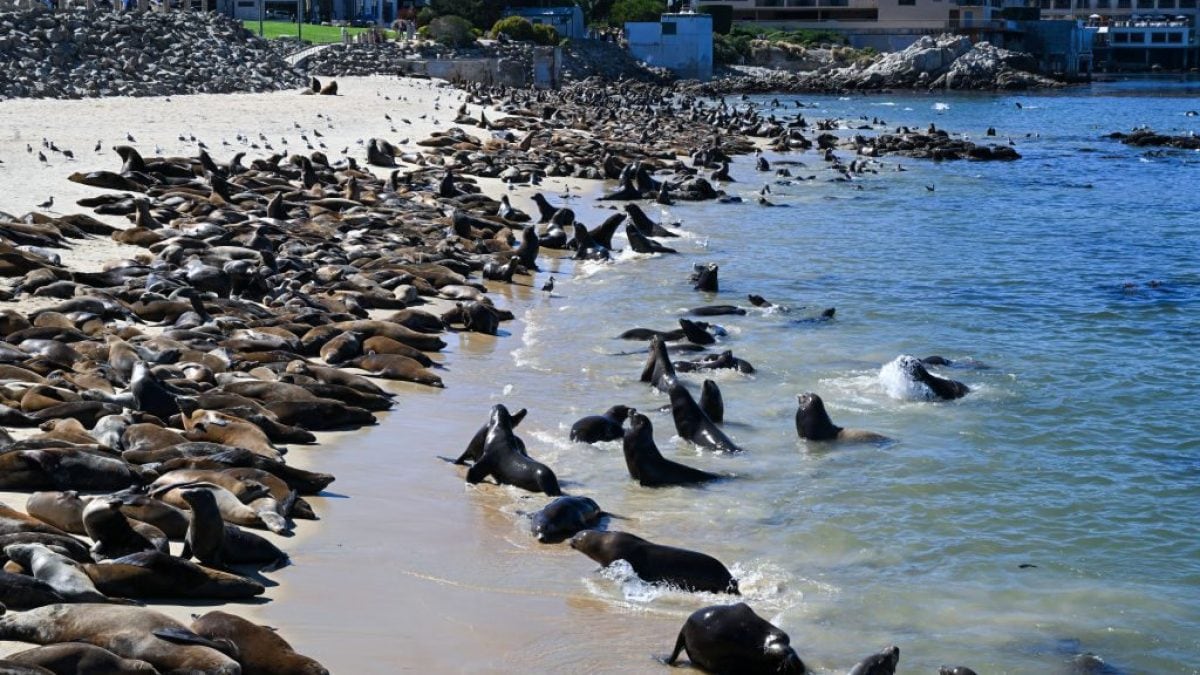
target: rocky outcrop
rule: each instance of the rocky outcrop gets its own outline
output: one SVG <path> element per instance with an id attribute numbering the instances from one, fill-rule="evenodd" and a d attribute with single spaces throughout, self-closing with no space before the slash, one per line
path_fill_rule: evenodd
<path id="1" fill-rule="evenodd" d="M 74 11 L 50 12 L 39 5 L 31 10 L 0 13 L 0 98 L 83 98 L 105 96 L 152 96 L 197 93 L 259 92 L 301 86 L 305 80 L 268 48 L 266 42 L 245 31 L 239 23 L 213 13 L 185 12 L 126 13 Z"/>
<path id="2" fill-rule="evenodd" d="M 763 93 L 773 91 L 798 91 L 924 89 L 1018 90 L 1060 86 L 1057 82 L 1036 74 L 1037 63 L 1030 55 L 998 48 L 984 41 L 973 45 L 967 37 L 948 34 L 936 37 L 924 36 L 902 51 L 884 54 L 869 63 L 860 60 L 846 67 L 823 67 L 810 72 L 757 74 L 717 80 L 701 88 L 706 93 Z"/>
<path id="3" fill-rule="evenodd" d="M 1120 141 L 1124 144 L 1139 147 L 1167 147 L 1191 150 L 1200 150 L 1200 137 L 1192 135 L 1185 135 L 1175 136 L 1160 134 L 1150 129 L 1138 129 L 1128 134 L 1117 132 L 1107 135 L 1108 138 Z"/>

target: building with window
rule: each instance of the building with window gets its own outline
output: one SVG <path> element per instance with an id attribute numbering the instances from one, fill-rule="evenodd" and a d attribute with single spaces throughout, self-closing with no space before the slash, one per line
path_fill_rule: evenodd
<path id="1" fill-rule="evenodd" d="M 662 14 L 659 22 L 627 22 L 624 28 L 629 51 L 635 57 L 649 65 L 668 69 L 681 77 L 705 80 L 712 78 L 713 62 L 713 42 L 712 17 L 707 14 L 681 13 Z"/>
<path id="2" fill-rule="evenodd" d="M 561 38 L 581 39 L 585 37 L 584 17 L 580 6 L 571 6 L 540 8 L 513 8 L 506 11 L 506 16 L 521 16 L 535 24 L 545 24 L 554 27 Z"/>
<path id="3" fill-rule="evenodd" d="M 1196 0 L 1038 0 L 1043 17 L 1081 20 L 1095 33 L 1095 45 L 1097 66 L 1117 69 L 1159 67 L 1174 69 L 1185 69 L 1200 66 L 1200 46 L 1197 35 L 1198 9 Z"/>

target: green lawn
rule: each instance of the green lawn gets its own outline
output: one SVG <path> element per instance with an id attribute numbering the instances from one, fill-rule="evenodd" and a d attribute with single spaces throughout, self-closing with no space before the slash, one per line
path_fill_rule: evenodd
<path id="1" fill-rule="evenodd" d="M 341 42 L 341 27 L 302 24 L 300 35 L 303 40 L 316 44 L 331 43 Z M 297 24 L 283 21 L 266 21 L 262 24 L 265 39 L 273 39 L 281 37 L 295 38 L 297 34 Z M 242 21 L 245 28 L 256 34 L 259 34 L 259 22 L 255 20 Z M 363 32 L 366 28 L 346 28 L 351 35 Z M 389 38 L 395 37 L 391 31 L 387 31 Z"/>

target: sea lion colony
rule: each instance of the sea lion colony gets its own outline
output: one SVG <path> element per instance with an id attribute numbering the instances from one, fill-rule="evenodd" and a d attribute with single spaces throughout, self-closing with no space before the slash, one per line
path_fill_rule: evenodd
<path id="1" fill-rule="evenodd" d="M 286 553 L 250 530 L 290 531 L 293 520 L 316 517 L 303 496 L 317 493 L 335 478 L 288 465 L 285 445 L 314 442 L 312 431 L 360 427 L 391 406 L 393 396 L 365 375 L 440 388 L 436 354 L 446 329 L 493 333 L 513 315 L 492 305 L 481 278 L 509 282 L 537 271 L 541 249 L 559 248 L 579 258 L 607 258 L 621 213 L 591 231 L 541 197 L 538 226 L 507 202 L 486 197 L 469 175 L 492 176 L 513 183 L 535 183 L 547 175 L 618 179 L 622 185 L 608 199 L 722 199 L 730 156 L 754 150 L 749 135 L 769 138 L 779 148 L 809 148 L 804 118 L 669 96 L 663 88 L 595 84 L 551 94 L 473 88 L 470 103 L 498 107 L 507 115 L 494 121 L 460 108 L 458 122 L 488 131 L 483 140 L 458 129 L 423 140 L 418 151 L 402 151 L 381 138 L 367 144 L 367 163 L 391 169 L 383 179 L 349 158 L 333 161 L 320 152 L 259 158 L 145 157 L 130 145 L 116 146 L 121 168 L 73 174 L 71 180 L 108 191 L 78 204 L 131 220 L 130 228 L 116 229 L 85 215 L 8 217 L 0 224 L 1 274 L 13 281 L 8 298 L 41 297 L 57 301 L 34 312 L 0 312 L 0 424 L 38 430 L 17 440 L 4 432 L 0 485 L 32 493 L 26 510 L 0 509 L 0 534 L 5 567 L 0 599 L 12 611 L 0 619 L 0 637 L 47 645 L 13 657 L 13 663 L 107 663 L 63 672 L 325 672 L 282 640 L 234 617 L 203 615 L 188 627 L 141 605 L 143 599 L 171 597 L 237 599 L 263 593 L 253 570 L 272 571 L 288 564 Z M 738 591 L 723 564 L 705 555 L 615 533 L 586 534 L 603 516 L 594 501 L 567 502 L 540 518 L 544 541 L 565 541 L 602 563 L 628 556 L 637 573 L 687 588 Z M 701 446 L 732 453 L 741 449 L 719 429 L 724 404 L 714 383 L 696 403 L 674 371 L 753 367 L 729 353 L 672 363 L 666 349 L 704 350 L 719 327 L 683 319 L 679 332 L 640 330 L 652 343 L 642 380 L 671 393 L 671 413 L 680 434 Z M 553 471 L 531 458 L 513 429 L 523 416 L 498 406 L 457 463 L 471 463 L 468 481 L 496 480 L 551 495 L 562 494 Z M 691 484 L 726 478 L 667 461 L 657 452 L 647 417 L 616 407 L 600 423 L 605 438 L 624 437 L 629 473 L 646 485 Z M 145 249 L 92 273 L 64 268 L 53 250 L 98 235 Z M 665 252 L 657 240 L 672 233 L 629 203 L 627 233 L 634 250 Z M 824 150 L 833 180 L 879 169 L 875 159 L 855 159 L 847 168 L 830 146 Z M 704 665 L 705 639 L 680 636 L 694 663 Z M 456 302 L 440 315 L 413 308 L 434 297 Z M 700 272 L 699 289 L 717 291 L 717 269 L 711 265 Z M 735 649 L 744 635 L 712 641 L 717 651 Z M 829 120 L 821 128 L 846 129 L 847 123 Z"/>

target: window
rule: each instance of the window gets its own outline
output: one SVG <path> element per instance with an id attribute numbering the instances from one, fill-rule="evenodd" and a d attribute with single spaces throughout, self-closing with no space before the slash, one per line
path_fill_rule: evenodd
<path id="1" fill-rule="evenodd" d="M 1145 33 L 1130 33 L 1129 36 L 1129 41 L 1132 43 L 1145 43 Z"/>
<path id="2" fill-rule="evenodd" d="M 677 22 L 663 22 L 662 25 L 662 35 L 677 35 Z"/>
<path id="3" fill-rule="evenodd" d="M 1151 42 L 1155 44 L 1166 44 L 1166 32 L 1155 32 L 1151 34 Z"/>
<path id="4" fill-rule="evenodd" d="M 1137 0 L 1137 7 L 1140 9 L 1154 9 L 1154 0 Z"/>
<path id="5" fill-rule="evenodd" d="M 1117 5 L 1118 9 L 1129 9 L 1132 7 L 1131 0 L 1119 0 Z"/>
<path id="6" fill-rule="evenodd" d="M 1107 9 L 1111 7 L 1111 3 L 1110 0 L 1096 0 L 1096 9 Z"/>
<path id="7" fill-rule="evenodd" d="M 898 4 L 901 6 L 915 6 L 915 0 L 898 0 Z"/>
<path id="8" fill-rule="evenodd" d="M 1187 8 L 1191 9 L 1196 7 L 1196 0 L 1179 0 L 1179 8 Z"/>
<path id="9" fill-rule="evenodd" d="M 1158 5 L 1159 9 L 1174 9 L 1176 6 L 1176 0 L 1159 0 Z"/>
<path id="10" fill-rule="evenodd" d="M 1065 10 L 1070 9 L 1070 0 L 1054 0 L 1054 9 L 1060 9 Z"/>
<path id="11" fill-rule="evenodd" d="M 1127 33 L 1114 33 L 1112 37 L 1114 43 L 1127 43 L 1129 37 Z"/>
<path id="12" fill-rule="evenodd" d="M 1075 7 L 1078 9 L 1087 9 L 1089 6 L 1089 0 L 1075 0 Z"/>
<path id="13" fill-rule="evenodd" d="M 1183 34 L 1178 32 L 1175 32 L 1168 34 L 1168 41 L 1171 43 L 1181 44 L 1183 40 Z"/>

